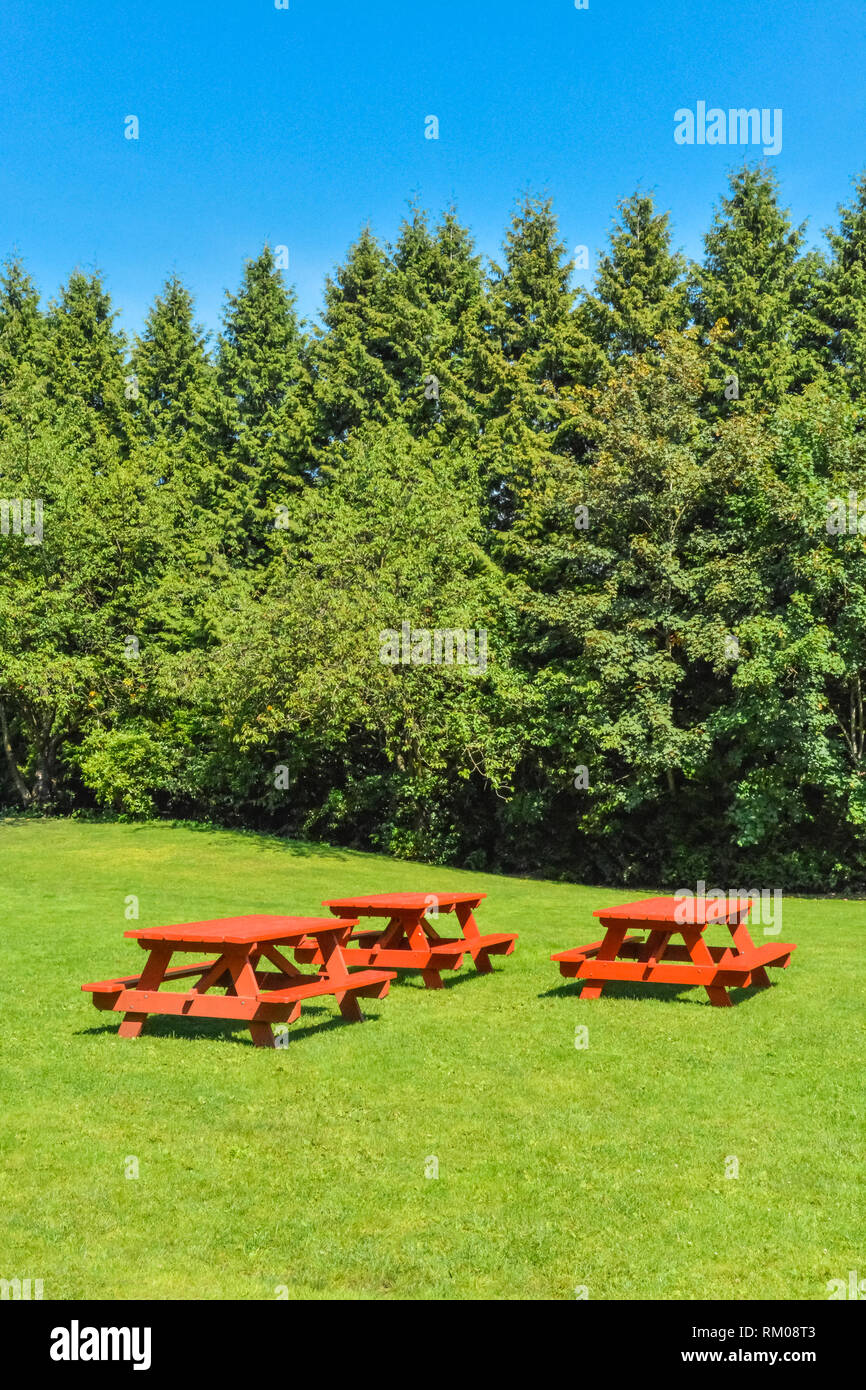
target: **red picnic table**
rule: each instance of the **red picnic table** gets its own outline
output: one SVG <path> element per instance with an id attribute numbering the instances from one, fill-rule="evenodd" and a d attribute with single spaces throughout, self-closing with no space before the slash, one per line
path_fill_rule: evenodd
<path id="1" fill-rule="evenodd" d="M 347 961 L 363 965 L 400 969 L 420 970 L 427 988 L 442 988 L 441 970 L 459 970 L 465 954 L 470 954 L 479 974 L 492 971 L 489 956 L 496 954 L 512 954 L 517 935 L 513 933 L 479 934 L 473 911 L 487 895 L 482 893 L 397 893 L 365 896 L 323 902 L 335 916 L 350 920 L 350 927 L 357 928 L 357 919 L 363 917 L 388 919 L 381 927 L 353 930 L 350 939 L 358 943 L 346 952 Z M 463 936 L 442 937 L 427 916 L 453 913 Z M 319 963 L 322 953 L 313 941 L 296 951 L 297 960 Z"/>
<path id="2" fill-rule="evenodd" d="M 580 998 L 598 998 L 607 980 L 647 983 L 664 983 L 704 987 L 713 1006 L 731 1006 L 728 987 L 770 987 L 767 966 L 787 968 L 796 945 L 775 943 L 758 946 L 752 940 L 747 921 L 752 904 L 749 898 L 706 898 L 658 897 L 594 911 L 605 930 L 604 939 L 553 955 L 563 976 L 584 980 Z M 709 925 L 725 924 L 732 938 L 732 946 L 709 946 L 702 936 Z M 647 938 L 629 935 L 633 931 L 648 932 Z M 682 944 L 669 944 L 675 935 L 682 937 Z"/>
<path id="3" fill-rule="evenodd" d="M 118 1035 L 138 1037 L 149 1014 L 246 1020 L 255 1045 L 274 1047 L 273 1022 L 296 1022 L 303 1002 L 317 996 L 334 995 L 344 1019 L 362 1021 L 358 997 L 385 997 L 395 972 L 367 969 L 350 975 L 344 946 L 357 921 L 263 915 L 246 916 L 125 931 L 125 936 L 135 938 L 150 953 L 141 974 L 82 985 L 98 1009 L 124 1012 Z M 278 948 L 283 945 L 294 949 L 301 940 L 315 940 L 320 957 L 319 974 L 301 973 Z M 173 953 L 200 953 L 204 950 L 218 953 L 215 958 L 169 969 Z M 195 984 L 184 992 L 161 991 L 162 982 L 197 977 Z M 257 969 L 262 958 L 277 969 Z M 226 994 L 207 993 L 224 986 Z"/>

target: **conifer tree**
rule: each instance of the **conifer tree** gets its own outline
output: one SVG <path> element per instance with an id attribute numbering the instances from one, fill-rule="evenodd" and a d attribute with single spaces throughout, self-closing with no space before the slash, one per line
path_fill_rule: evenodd
<path id="1" fill-rule="evenodd" d="M 192 441 L 199 446 L 206 436 L 213 407 L 214 370 L 207 354 L 205 337 L 194 320 L 192 296 L 175 274 L 166 280 L 162 295 L 157 298 L 147 317 L 143 333 L 136 341 L 132 357 L 138 415 L 146 436 L 151 439 L 159 437 L 176 442 L 182 447 Z"/>
<path id="2" fill-rule="evenodd" d="M 720 393 L 723 379 L 734 377 L 738 397 L 756 405 L 775 402 L 816 374 L 804 346 L 813 328 L 809 316 L 813 259 L 802 257 L 804 226 L 793 228 L 787 211 L 780 206 L 777 180 L 773 172 L 760 168 L 745 168 L 731 176 L 729 196 L 723 198 L 705 242 L 705 266 L 694 271 L 693 304 L 695 320 L 706 331 L 725 318 L 729 337 L 722 339 L 716 352 L 716 373 Z"/>
<path id="3" fill-rule="evenodd" d="M 833 254 L 824 281 L 820 288 L 820 316 L 826 330 L 829 363 L 844 379 L 853 398 L 861 402 L 866 396 L 866 171 L 856 181 L 852 203 L 840 207 L 839 229 L 828 229 L 826 233 Z"/>
<path id="4" fill-rule="evenodd" d="M 130 408 L 127 397 L 128 373 L 125 336 L 115 328 L 116 312 L 98 271 L 88 275 L 77 269 L 61 290 L 59 299 L 50 305 L 47 328 L 47 391 L 57 409 L 64 412 L 74 424 L 75 433 L 84 444 L 96 445 L 107 436 L 128 448 L 131 436 Z"/>
<path id="5" fill-rule="evenodd" d="M 220 395 L 218 441 L 226 463 L 228 484 L 237 492 L 238 506 L 254 550 L 260 544 L 266 529 L 273 526 L 277 508 L 285 507 L 311 465 L 311 385 L 306 341 L 296 315 L 294 294 L 287 288 L 270 246 L 266 245 L 258 257 L 247 263 L 239 293 L 227 295 L 217 368 Z"/>
<path id="6" fill-rule="evenodd" d="M 0 278 L 0 435 L 4 432 L 6 423 L 13 420 L 23 424 L 27 419 L 33 424 L 36 418 L 44 414 L 46 335 L 44 316 L 40 313 L 39 293 L 19 258 L 13 256 L 5 262 Z"/>
<path id="7" fill-rule="evenodd" d="M 363 421 L 382 423 L 400 418 L 400 400 L 384 288 L 391 269 L 389 258 L 369 227 L 365 227 L 333 277 L 326 277 L 322 326 L 317 329 L 313 355 L 315 366 L 316 440 L 319 451 L 335 440 L 342 440 Z"/>
<path id="8" fill-rule="evenodd" d="M 685 277 L 686 263 L 683 256 L 672 251 L 668 214 L 656 212 L 652 196 L 636 193 L 619 203 L 619 219 L 611 234 L 609 252 L 601 258 L 595 281 L 594 293 L 587 296 L 585 303 L 586 319 L 594 340 L 611 363 L 626 355 L 631 356 L 656 347 L 660 332 L 686 329 L 690 315 Z"/>
<path id="9" fill-rule="evenodd" d="M 569 284 L 573 263 L 565 258 L 567 249 L 559 236 L 558 223 L 550 200 L 526 198 L 516 209 L 506 236 L 504 268 L 495 264 L 491 296 L 492 324 L 503 357 L 508 363 L 523 362 L 526 373 L 535 382 L 547 380 L 559 385 L 570 379 L 568 372 L 569 325 L 575 294 Z"/>
<path id="10" fill-rule="evenodd" d="M 487 389 L 484 452 L 488 464 L 494 525 L 507 530 L 520 520 L 532 527 L 531 514 L 542 490 L 551 455 L 559 447 L 568 447 L 559 436 L 569 428 L 571 389 L 589 376 L 598 354 L 574 310 L 575 293 L 570 284 L 571 267 L 550 200 L 527 198 L 516 209 L 505 242 L 504 267 L 494 264 L 489 300 L 490 332 L 485 364 Z"/>
<path id="11" fill-rule="evenodd" d="M 415 206 L 403 224 L 393 255 L 393 268 L 382 284 L 391 330 L 394 372 L 400 393 L 403 418 L 418 435 L 432 429 L 452 440 L 459 436 L 473 437 L 479 429 L 478 395 L 485 312 L 484 284 L 480 258 L 475 252 L 471 235 L 459 222 L 453 207 L 448 209 L 438 226 L 431 230 L 426 213 Z"/>

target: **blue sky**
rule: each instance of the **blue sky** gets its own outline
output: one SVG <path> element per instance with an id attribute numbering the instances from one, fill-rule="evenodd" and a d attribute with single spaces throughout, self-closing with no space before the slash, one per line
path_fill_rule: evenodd
<path id="1" fill-rule="evenodd" d="M 310 317 L 318 311 L 323 281 L 367 220 L 386 241 L 394 237 L 411 196 L 435 213 L 453 199 L 484 253 L 496 256 L 515 199 L 523 190 L 552 194 L 567 245 L 603 246 L 617 199 L 642 186 L 672 213 L 676 242 L 696 256 L 729 169 L 756 151 L 674 143 L 674 111 L 706 100 L 708 106 L 783 109 L 783 151 L 771 160 L 796 220 L 806 219 L 814 241 L 850 194 L 850 179 L 866 165 L 866 9 L 865 0 L 591 0 L 584 11 L 569 0 L 296 0 L 280 11 L 271 0 L 4 0 L 0 12 L 0 255 L 19 250 L 47 298 L 77 265 L 102 268 L 126 329 L 136 331 L 167 273 L 175 269 L 195 294 L 200 321 L 216 329 L 226 287 L 236 288 L 245 258 L 267 241 L 287 246 L 300 309 Z M 123 138 L 127 115 L 140 119 L 139 140 Z M 440 119 L 439 140 L 424 139 L 426 116 Z"/>

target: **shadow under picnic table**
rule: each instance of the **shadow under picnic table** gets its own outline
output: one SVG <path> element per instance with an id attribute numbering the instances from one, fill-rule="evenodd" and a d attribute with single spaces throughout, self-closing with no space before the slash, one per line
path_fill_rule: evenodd
<path id="1" fill-rule="evenodd" d="M 703 985 L 676 985 L 655 983 L 611 981 L 607 980 L 600 999 L 654 999 L 668 1003 L 687 1004 L 713 1007 L 703 992 Z M 586 981 L 581 978 L 551 988 L 538 994 L 539 999 L 563 997 L 578 998 Z M 733 1004 L 744 1003 L 761 994 L 765 994 L 778 987 L 774 981 L 767 987 L 750 987 L 728 986 L 728 992 Z M 590 1005 L 597 1001 L 591 1000 L 581 1001 Z"/>
<path id="2" fill-rule="evenodd" d="M 179 1041 L 203 1040 L 218 1041 L 251 1047 L 255 1046 L 247 1030 L 249 1026 L 243 1021 L 228 1020 L 224 1022 L 206 1018 L 181 1018 L 177 1016 L 153 1014 L 149 1016 L 146 1028 L 141 1036 Z M 303 1017 L 318 1015 L 316 1022 L 292 1025 L 287 1029 L 288 1047 L 304 1039 L 348 1026 L 351 1022 L 321 1007 L 305 1008 Z M 106 1024 L 77 1030 L 76 1036 L 93 1036 L 113 1033 L 117 1037 L 119 1024 Z M 378 1014 L 365 1014 L 364 1023 L 379 1022 Z M 123 1042 L 136 1041 L 124 1038 Z M 284 1050 L 279 1047 L 273 1050 Z"/>
<path id="3" fill-rule="evenodd" d="M 456 971 L 443 972 L 441 976 L 443 990 L 448 990 L 471 981 L 482 982 L 501 972 L 495 969 L 486 974 L 477 971 L 469 964 L 462 967 Z M 403 970 L 397 973 L 397 978 L 391 982 L 391 990 L 402 989 L 408 987 L 426 992 L 426 986 L 421 971 Z M 439 991 L 430 991 L 434 993 Z"/>

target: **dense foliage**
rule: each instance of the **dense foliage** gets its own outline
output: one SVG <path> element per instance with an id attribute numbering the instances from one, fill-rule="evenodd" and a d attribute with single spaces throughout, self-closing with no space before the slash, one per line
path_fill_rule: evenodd
<path id="1" fill-rule="evenodd" d="M 326 285 L 321 323 L 304 324 L 269 246 L 247 265 L 215 344 L 198 328 L 189 291 L 172 275 L 132 344 L 120 333 L 102 276 L 76 271 L 47 307 L 19 259 L 0 276 L 0 801 L 6 809 L 181 816 L 311 836 L 441 862 L 603 881 L 756 883 L 825 889 L 866 882 L 866 176 L 858 182 L 822 257 L 791 224 L 772 174 L 760 167 L 735 173 L 695 265 L 674 251 L 669 223 L 644 193 L 622 201 L 591 291 L 578 294 L 550 202 L 525 198 L 516 208 L 499 264 L 485 265 L 452 208 L 436 224 L 413 206 L 391 248 L 365 229 Z"/>

